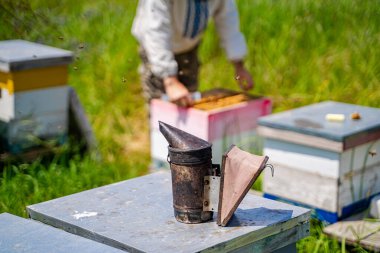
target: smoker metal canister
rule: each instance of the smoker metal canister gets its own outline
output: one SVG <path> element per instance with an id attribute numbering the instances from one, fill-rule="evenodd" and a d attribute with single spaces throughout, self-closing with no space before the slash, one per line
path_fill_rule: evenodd
<path id="1" fill-rule="evenodd" d="M 203 211 L 204 179 L 205 176 L 212 175 L 212 155 L 211 145 L 202 148 L 185 150 L 171 147 L 170 145 L 168 148 L 169 152 L 168 157 L 169 160 L 172 178 L 172 182 L 173 204 L 175 217 L 179 222 L 188 223 L 199 223 L 208 221 L 212 219 L 213 212 L 209 211 Z"/>

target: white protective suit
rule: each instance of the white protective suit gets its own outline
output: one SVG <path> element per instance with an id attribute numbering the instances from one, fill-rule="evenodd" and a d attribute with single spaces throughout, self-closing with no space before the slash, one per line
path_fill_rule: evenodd
<path id="1" fill-rule="evenodd" d="M 232 61 L 242 60 L 247 52 L 247 48 L 245 40 L 239 28 L 239 19 L 238 14 L 234 0 L 140 0 L 138 6 L 132 29 L 132 33 L 146 52 L 153 73 L 157 76 L 163 78 L 177 75 L 178 67 L 174 58 L 174 54 L 186 52 L 198 45 L 202 34 L 208 23 L 209 17 L 213 17 L 222 45 L 226 52 L 228 59 Z"/>

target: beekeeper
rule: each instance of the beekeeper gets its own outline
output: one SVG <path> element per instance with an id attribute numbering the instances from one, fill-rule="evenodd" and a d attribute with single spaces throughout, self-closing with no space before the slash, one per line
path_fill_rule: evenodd
<path id="1" fill-rule="evenodd" d="M 198 79 L 199 63 L 197 52 L 199 44 L 210 17 L 212 17 L 221 40 L 221 45 L 225 50 L 228 58 L 235 68 L 235 76 L 241 88 L 247 90 L 253 88 L 253 81 L 251 75 L 244 66 L 243 60 L 247 53 L 247 47 L 244 37 L 239 28 L 239 19 L 237 10 L 234 0 L 140 0 L 138 6 L 131 33 L 136 37 L 140 45 L 139 53 L 142 60 L 140 68 L 144 95 L 148 101 L 153 98 L 159 98 L 164 94 L 168 95 L 169 100 L 183 106 L 189 106 L 193 103 L 190 93 L 196 91 L 198 87 Z"/>

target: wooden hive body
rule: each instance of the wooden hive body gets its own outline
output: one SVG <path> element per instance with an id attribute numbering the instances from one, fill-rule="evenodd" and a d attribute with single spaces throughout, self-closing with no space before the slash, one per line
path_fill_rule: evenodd
<path id="1" fill-rule="evenodd" d="M 150 119 L 151 155 L 156 167 L 168 167 L 167 158 L 167 149 L 168 143 L 159 131 L 158 126 L 158 121 L 162 121 L 207 141 L 212 143 L 212 151 L 213 163 L 221 163 L 224 152 L 233 144 L 235 144 L 243 149 L 251 151 L 261 143 L 257 138 L 256 132 L 257 120 L 260 116 L 271 114 L 271 101 L 267 98 L 262 97 L 239 103 L 207 111 L 194 108 L 183 108 L 169 102 L 157 99 L 152 99 L 150 107 Z"/>
<path id="2" fill-rule="evenodd" d="M 3 145 L 7 151 L 17 153 L 34 146 L 40 144 L 40 140 L 55 139 L 61 142 L 67 134 L 68 128 L 68 65 L 72 60 L 72 53 L 68 51 L 43 45 L 20 40 L 0 41 L 0 135 Z"/>
<path id="3" fill-rule="evenodd" d="M 334 102 L 325 102 L 265 117 L 259 120 L 258 132 L 265 137 L 264 146 L 264 154 L 270 157 L 270 163 L 275 166 L 276 176 L 272 179 L 269 173 L 265 171 L 264 182 L 264 188 L 265 196 L 274 199 L 281 199 L 312 207 L 316 210 L 317 217 L 328 222 L 335 222 L 367 207 L 371 198 L 380 192 L 380 156 L 370 154 L 374 150 L 380 150 L 380 110 L 373 108 Z M 345 115 L 345 120 L 341 122 L 330 122 L 324 119 L 327 113 L 340 113 Z M 361 120 L 351 120 L 350 114 L 357 111 L 361 116 Z"/>

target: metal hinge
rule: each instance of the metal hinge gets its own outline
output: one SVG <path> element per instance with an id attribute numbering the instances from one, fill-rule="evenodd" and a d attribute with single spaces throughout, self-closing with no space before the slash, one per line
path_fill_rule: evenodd
<path id="1" fill-rule="evenodd" d="M 220 176 L 205 176 L 204 179 L 204 188 L 203 207 L 203 211 L 213 211 L 217 212 L 218 210 L 219 199 L 220 185 Z"/>

